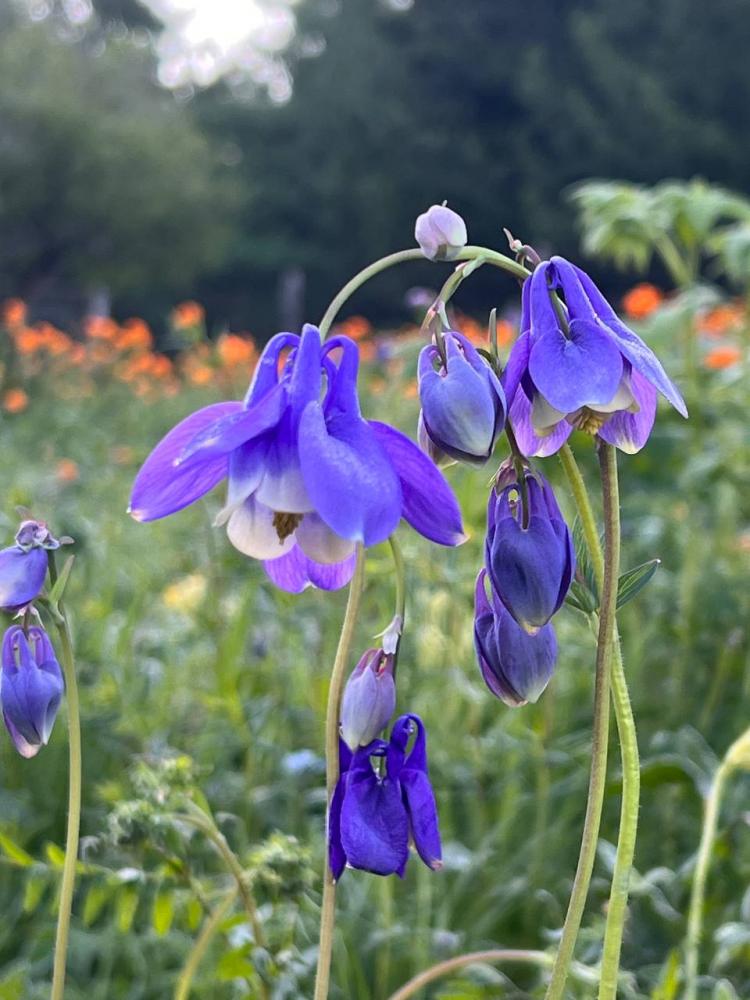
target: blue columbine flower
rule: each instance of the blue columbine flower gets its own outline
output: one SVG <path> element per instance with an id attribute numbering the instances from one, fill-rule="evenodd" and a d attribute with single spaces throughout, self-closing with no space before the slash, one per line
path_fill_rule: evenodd
<path id="1" fill-rule="evenodd" d="M 507 485 L 504 478 L 499 493 L 492 489 L 488 504 L 488 524 L 485 550 L 487 568 L 494 590 L 516 622 L 531 635 L 544 626 L 561 606 L 568 592 L 575 569 L 575 553 L 571 535 L 549 484 L 541 474 L 525 473 L 526 504 L 520 483 L 516 480 Z"/>
<path id="2" fill-rule="evenodd" d="M 496 439 L 504 425 L 506 414 L 505 396 L 498 378 L 465 336 L 455 330 L 442 334 L 439 345 L 426 345 L 420 353 L 418 369 L 419 394 L 421 405 L 421 420 L 425 432 L 436 448 L 453 458 L 475 464 L 484 464 L 491 455 Z"/>
<path id="3" fill-rule="evenodd" d="M 365 652 L 350 676 L 344 689 L 341 706 L 341 737 L 350 750 L 370 744 L 387 725 L 394 711 L 396 702 L 396 691 L 393 673 L 395 658 L 393 653 L 388 654 L 381 648 L 372 648 Z"/>
<path id="4" fill-rule="evenodd" d="M 409 439 L 387 424 L 362 419 L 357 393 L 358 348 L 349 337 L 334 337 L 321 345 L 319 330 L 306 324 L 301 335 L 277 334 L 266 346 L 244 402 L 217 403 L 197 411 L 177 425 L 154 449 L 135 479 L 129 510 L 135 519 L 146 522 L 172 514 L 197 500 L 224 478 L 228 478 L 227 502 L 216 523 L 225 524 L 231 544 L 247 555 L 262 560 L 271 579 L 282 588 L 297 593 L 309 584 L 332 590 L 347 584 L 353 572 L 355 543 L 370 545 L 387 540 L 402 516 L 420 533 L 439 544 L 454 545 L 463 541 L 460 509 L 444 477 Z"/>
<path id="5" fill-rule="evenodd" d="M 622 322 L 591 279 L 582 270 L 557 255 L 539 265 L 523 287 L 521 334 L 513 347 L 502 379 L 510 407 L 509 418 L 521 450 L 527 455 L 550 455 L 560 448 L 575 427 L 598 435 L 604 440 L 631 454 L 641 449 L 648 438 L 655 418 L 657 390 L 684 416 L 688 414 L 681 395 L 650 348 Z M 554 304 L 552 294 L 556 292 L 559 302 Z"/>
<path id="6" fill-rule="evenodd" d="M 424 864 L 433 869 L 442 868 L 440 839 L 435 801 L 428 773 L 425 730 L 421 719 L 415 715 L 404 715 L 394 723 L 389 743 L 379 739 L 351 754 L 344 741 L 340 742 L 341 775 L 331 803 L 329 819 L 329 862 L 334 879 L 339 879 L 346 865 L 380 875 L 397 874 L 403 876 L 408 859 L 410 836 Z M 385 759 L 383 775 L 376 772 L 371 761 L 372 757 Z M 416 730 L 416 739 L 410 752 L 406 753 L 410 736 Z"/>
<path id="7" fill-rule="evenodd" d="M 0 698 L 4 721 L 18 752 L 26 758 L 31 758 L 48 742 L 64 690 L 64 684 L 60 666 L 46 631 L 38 626 L 31 626 L 26 634 L 21 626 L 13 625 L 6 632 L 2 644 Z"/>
<path id="8" fill-rule="evenodd" d="M 30 520 L 22 521 L 16 536 L 14 545 L 0 550 L 0 609 L 7 611 L 14 611 L 32 602 L 40 593 L 44 584 L 48 563 L 47 551 L 58 548 L 60 543 L 51 534 L 45 522 Z"/>
<path id="9" fill-rule="evenodd" d="M 475 612 L 474 635 L 475 650 L 483 677 L 490 691 L 508 705 L 514 707 L 537 701 L 553 675 L 557 654 L 557 642 L 552 624 L 544 625 L 535 635 L 530 635 L 518 625 L 490 585 L 490 600 L 487 596 L 486 587 L 487 570 L 483 568 L 478 575 L 475 590 Z"/>

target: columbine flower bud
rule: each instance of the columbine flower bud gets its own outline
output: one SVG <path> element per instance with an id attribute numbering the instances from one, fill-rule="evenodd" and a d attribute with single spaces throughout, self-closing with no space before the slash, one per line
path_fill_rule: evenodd
<path id="1" fill-rule="evenodd" d="M 21 626 L 15 625 L 7 630 L 3 639 L 1 656 L 2 680 L 0 687 L 0 699 L 5 724 L 19 753 L 26 758 L 34 757 L 41 747 L 47 743 L 51 733 L 64 689 L 62 673 L 49 637 L 43 628 L 36 626 L 29 628 L 27 636 Z"/>
<path id="2" fill-rule="evenodd" d="M 525 477 L 526 505 L 518 481 L 504 488 L 501 493 L 491 492 L 488 507 L 488 530 L 486 544 L 486 562 L 492 585 L 503 604 L 518 624 L 531 635 L 544 626 L 561 606 L 569 589 L 575 568 L 575 552 L 570 532 L 562 516 L 549 483 L 542 476 L 528 473 Z"/>
<path id="3" fill-rule="evenodd" d="M 442 334 L 443 355 L 435 344 L 429 344 L 420 353 L 418 370 L 419 392 L 422 409 L 422 420 L 426 433 L 437 448 L 453 458 L 474 464 L 483 464 L 491 455 L 496 439 L 504 424 L 506 415 L 505 396 L 499 380 L 466 337 L 454 330 Z"/>
<path id="4" fill-rule="evenodd" d="M 434 205 L 416 219 L 415 238 L 425 256 L 432 260 L 454 260 L 467 243 L 468 237 L 465 223 L 461 216 L 444 205 Z"/>
<path id="5" fill-rule="evenodd" d="M 518 625 L 491 588 L 491 602 L 487 596 L 485 586 L 486 570 L 482 568 L 476 580 L 474 638 L 476 654 L 484 680 L 491 692 L 509 706 L 515 707 L 536 701 L 547 686 L 554 670 L 557 653 L 557 645 L 553 626 L 549 623 L 532 636 Z"/>
<path id="6" fill-rule="evenodd" d="M 394 655 L 384 653 L 382 648 L 367 650 L 351 674 L 344 691 L 341 709 L 341 737 L 350 749 L 355 750 L 372 742 L 389 722 L 395 708 L 396 692 L 393 676 Z"/>
<path id="7" fill-rule="evenodd" d="M 15 545 L 0 550 L 0 609 L 7 611 L 14 611 L 33 601 L 41 591 L 46 576 L 48 561 L 47 550 L 56 549 L 61 543 L 51 535 L 45 523 L 29 520 L 21 523 L 15 539 Z"/>

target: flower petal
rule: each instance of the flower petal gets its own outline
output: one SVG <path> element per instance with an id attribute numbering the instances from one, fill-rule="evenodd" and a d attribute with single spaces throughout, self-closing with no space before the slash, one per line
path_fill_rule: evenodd
<path id="1" fill-rule="evenodd" d="M 527 371 L 531 344 L 530 334 L 525 330 L 515 342 L 511 349 L 508 361 L 502 374 L 502 382 L 509 408 L 511 407 L 522 378 Z M 527 279 L 523 289 L 526 289 L 529 283 Z"/>
<path id="2" fill-rule="evenodd" d="M 424 863 L 435 871 L 442 867 L 442 854 L 436 804 L 428 773 L 425 729 L 420 717 L 411 715 L 397 720 L 392 739 L 397 740 L 397 727 L 406 718 L 416 726 L 416 737 L 415 742 L 401 769 L 399 778 L 410 822 L 411 831 L 416 849 Z"/>
<path id="3" fill-rule="evenodd" d="M 288 553 L 280 557 L 264 561 L 263 566 L 269 578 L 277 587 L 290 593 L 300 593 L 311 585 L 325 590 L 336 590 L 348 584 L 353 575 L 357 556 L 353 554 L 339 563 L 325 565 L 317 563 L 307 557 L 297 544 Z"/>
<path id="4" fill-rule="evenodd" d="M 187 444 L 175 460 L 175 465 L 179 467 L 190 462 L 227 454 L 246 442 L 275 427 L 279 422 L 286 406 L 287 398 L 284 386 L 278 385 L 248 409 L 241 409 L 223 416 L 212 424 L 200 430 Z"/>
<path id="5" fill-rule="evenodd" d="M 307 557 L 315 562 L 328 565 L 342 562 L 354 552 L 355 542 L 342 538 L 331 530 L 316 513 L 312 512 L 304 515 L 302 520 L 295 532 L 297 543 Z"/>
<path id="6" fill-rule="evenodd" d="M 0 609 L 11 610 L 23 606 L 34 600 L 40 593 L 44 584 L 48 563 L 48 555 L 45 549 L 37 547 L 24 551 L 15 545 L 0 551 Z"/>
<path id="7" fill-rule="evenodd" d="M 367 768 L 352 769 L 348 773 L 340 817 L 341 841 L 349 865 L 378 875 L 402 874 L 407 863 L 409 826 L 407 812 L 401 797 L 399 783 L 388 780 L 380 781 L 369 764 Z"/>
<path id="8" fill-rule="evenodd" d="M 245 555 L 258 559 L 275 559 L 288 553 L 294 546 L 294 533 L 290 534 L 282 541 L 279 537 L 274 521 L 275 512 L 257 501 L 256 496 L 251 496 L 233 512 L 227 524 L 227 535 L 232 545 Z"/>
<path id="9" fill-rule="evenodd" d="M 208 406 L 188 416 L 168 433 L 151 452 L 135 479 L 128 511 L 136 520 L 146 522 L 169 515 L 189 505 L 209 491 L 227 474 L 228 460 L 226 454 L 200 461 L 196 460 L 186 467 L 175 468 L 174 461 L 192 439 L 199 433 L 223 417 L 240 412 L 242 404 L 238 402 L 223 402 Z"/>
<path id="10" fill-rule="evenodd" d="M 439 544 L 453 546 L 461 544 L 467 537 L 464 533 L 459 505 L 453 492 L 446 479 L 429 458 L 407 437 L 389 425 L 376 421 L 369 421 L 370 425 L 393 466 L 400 480 L 402 493 L 402 516 L 417 531 L 425 537 Z"/>
<path id="11" fill-rule="evenodd" d="M 631 389 L 639 408 L 636 413 L 623 411 L 616 413 L 605 422 L 598 432 L 602 439 L 626 453 L 633 454 L 639 451 L 647 441 L 655 420 L 657 397 L 656 390 L 651 383 L 634 368 L 631 374 Z"/>

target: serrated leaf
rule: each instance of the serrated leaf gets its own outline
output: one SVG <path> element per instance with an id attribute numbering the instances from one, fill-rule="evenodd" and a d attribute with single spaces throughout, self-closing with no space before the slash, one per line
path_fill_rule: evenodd
<path id="1" fill-rule="evenodd" d="M 128 933 L 132 925 L 138 905 L 139 898 L 137 889 L 131 885 L 125 885 L 118 893 L 115 910 L 117 927 L 120 933 L 124 934 Z"/>
<path id="2" fill-rule="evenodd" d="M 163 936 L 168 933 L 171 927 L 174 915 L 174 906 L 172 893 L 166 890 L 160 890 L 155 896 L 152 912 L 152 924 L 154 929 L 158 936 Z"/>
<path id="3" fill-rule="evenodd" d="M 617 605 L 618 609 L 631 600 L 646 586 L 653 576 L 660 564 L 660 559 L 653 559 L 623 573 L 619 578 L 618 585 Z"/>
<path id="4" fill-rule="evenodd" d="M 28 914 L 34 912 L 37 908 L 47 886 L 47 880 L 44 876 L 31 873 L 25 883 L 23 902 L 23 911 Z"/>
<path id="5" fill-rule="evenodd" d="M 21 866 L 28 867 L 34 864 L 34 858 L 18 845 L 10 838 L 4 834 L 0 834 L 0 848 L 7 857 L 16 864 Z"/>
<path id="6" fill-rule="evenodd" d="M 110 897 L 110 890 L 108 886 L 104 884 L 94 884 L 90 888 L 87 894 L 83 909 L 82 919 L 85 926 L 89 927 L 94 923 Z"/>

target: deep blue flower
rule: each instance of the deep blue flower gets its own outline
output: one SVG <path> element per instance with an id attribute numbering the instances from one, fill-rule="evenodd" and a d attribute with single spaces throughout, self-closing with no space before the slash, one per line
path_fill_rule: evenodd
<path id="1" fill-rule="evenodd" d="M 393 675 L 395 654 L 386 654 L 382 648 L 372 648 L 365 652 L 350 676 L 344 689 L 341 706 L 341 737 L 351 750 L 370 744 L 389 723 L 396 705 L 396 689 Z"/>
<path id="2" fill-rule="evenodd" d="M 19 753 L 26 758 L 34 757 L 49 739 L 64 690 L 62 673 L 49 637 L 43 628 L 36 626 L 29 627 L 27 636 L 21 626 L 15 624 L 7 630 L 3 639 L 1 656 L 2 672 L 0 688 L 0 700 L 5 724 Z"/>
<path id="3" fill-rule="evenodd" d="M 550 484 L 539 474 L 525 473 L 526 505 L 521 487 L 517 480 L 506 485 L 504 480 L 498 493 L 493 488 L 488 502 L 486 550 L 486 564 L 493 588 L 506 608 L 519 625 L 531 634 L 546 624 L 563 603 L 571 583 L 575 569 L 575 553 L 571 535 L 559 508 Z"/>
<path id="4" fill-rule="evenodd" d="M 425 431 L 437 449 L 453 458 L 475 464 L 484 464 L 491 455 L 496 439 L 504 425 L 506 414 L 505 396 L 498 378 L 465 336 L 455 330 L 442 334 L 440 345 L 430 344 L 423 348 L 419 356 L 418 375 L 421 417 Z"/>
<path id="5" fill-rule="evenodd" d="M 348 337 L 335 337 L 322 344 L 317 328 L 306 325 L 301 336 L 280 333 L 267 344 L 244 402 L 217 403 L 193 413 L 168 433 L 149 456 L 135 479 L 129 511 L 139 521 L 149 521 L 169 515 L 198 500 L 224 478 L 228 478 L 227 502 L 216 523 L 225 524 L 230 542 L 243 553 L 263 561 L 270 578 L 280 587 L 296 593 L 311 584 L 327 589 L 340 588 L 352 577 L 356 542 L 371 546 L 388 538 L 402 517 L 427 538 L 448 546 L 463 541 L 460 510 L 448 483 L 414 443 L 389 425 L 361 418 L 357 393 L 358 348 Z M 291 348 L 282 364 L 281 354 Z"/>
<path id="6" fill-rule="evenodd" d="M 329 818 L 329 862 L 334 879 L 339 879 L 346 865 L 380 875 L 397 874 L 403 876 L 408 859 L 410 836 L 424 864 L 433 869 L 442 868 L 440 839 L 435 800 L 428 774 L 425 729 L 418 715 L 404 715 L 394 723 L 389 743 L 379 739 L 351 753 L 344 742 L 340 741 L 341 775 L 331 803 Z M 384 759 L 384 774 L 378 774 L 372 764 L 372 757 Z M 406 753 L 410 735 L 417 731 L 412 750 Z"/>
<path id="7" fill-rule="evenodd" d="M 507 610 L 491 586 L 489 600 L 486 591 L 487 570 L 483 568 L 476 579 L 474 640 L 476 654 L 483 677 L 490 691 L 508 705 L 514 707 L 536 701 L 546 687 L 553 673 L 557 655 L 557 644 L 553 627 L 550 622 L 531 636 L 519 626 Z"/>
<path id="8" fill-rule="evenodd" d="M 0 550 L 0 609 L 8 611 L 14 611 L 28 604 L 38 596 L 44 584 L 48 563 L 47 550 L 57 549 L 60 544 L 51 534 L 45 522 L 30 520 L 25 520 L 21 524 L 15 538 L 15 545 Z"/>
<path id="9" fill-rule="evenodd" d="M 647 441 L 655 418 L 657 390 L 684 416 L 688 416 L 685 403 L 653 352 L 634 332 L 624 325 L 591 279 L 582 270 L 559 256 L 539 265 L 524 285 L 521 333 L 512 350 L 502 379 L 510 408 L 509 418 L 521 450 L 527 455 L 550 455 L 559 449 L 575 427 L 585 430 L 629 453 L 637 452 Z M 557 309 L 551 293 L 558 294 Z"/>

